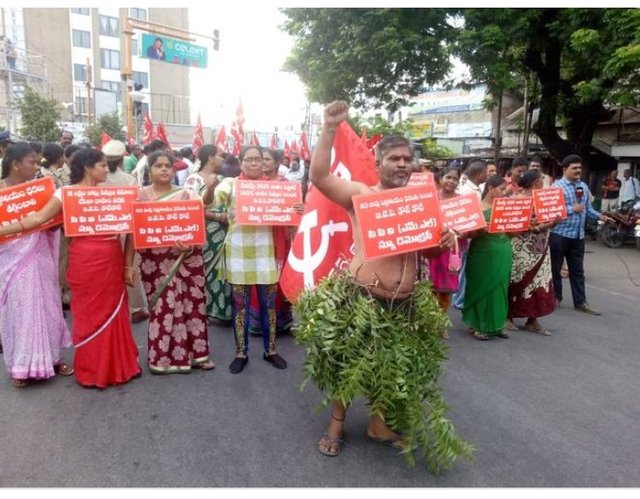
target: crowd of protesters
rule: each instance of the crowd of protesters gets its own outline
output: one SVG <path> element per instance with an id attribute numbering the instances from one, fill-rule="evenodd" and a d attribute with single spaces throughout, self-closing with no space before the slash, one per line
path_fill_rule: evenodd
<path id="1" fill-rule="evenodd" d="M 163 374 L 215 368 L 207 327 L 209 323 L 232 329 L 236 353 L 229 366 L 230 373 L 239 374 L 248 363 L 250 334 L 262 336 L 262 358 L 280 370 L 288 363 L 277 351 L 277 336 L 295 327 L 291 306 L 280 289 L 279 277 L 297 229 L 264 225 L 250 226 L 237 224 L 236 179 L 302 182 L 305 194 L 311 183 L 346 210 L 353 210 L 351 195 L 372 190 L 357 183 L 346 183 L 327 172 L 332 134 L 346 112 L 343 104 L 335 103 L 324 113 L 330 127 L 324 130 L 310 165 L 297 158 L 282 158 L 280 151 L 253 145 L 243 147 L 237 158 L 208 143 L 195 153 L 190 146 L 174 152 L 158 139 L 140 148 L 112 140 L 99 149 L 86 144 L 73 144 L 73 134 L 64 130 L 59 143 L 14 142 L 2 135 L 2 190 L 45 176 L 53 181 L 57 191 L 42 209 L 12 224 L 0 226 L 0 236 L 29 232 L 0 245 L 0 334 L 6 368 L 14 386 L 23 388 L 33 380 L 73 374 L 81 386 L 101 388 L 130 381 L 142 373 L 131 324 L 148 320 L 148 367 L 152 373 Z M 517 233 L 490 233 L 485 229 L 461 235 L 445 230 L 439 250 L 425 252 L 428 281 L 443 314 L 450 313 L 451 303 L 462 312 L 462 319 L 474 339 L 509 338 L 510 332 L 521 329 L 548 337 L 552 326 L 539 322 L 553 313 L 564 299 L 562 272 L 565 261 L 575 310 L 599 316 L 586 300 L 583 260 L 585 217 L 604 219 L 592 206 L 589 189 L 581 179 L 582 159 L 572 154 L 562 160 L 563 176 L 552 184 L 564 191 L 568 218 L 541 224 L 533 218 L 529 230 Z M 62 212 L 62 192 L 70 186 L 100 186 L 138 186 L 138 201 L 201 199 L 205 216 L 206 242 L 202 248 L 176 243 L 174 247 L 134 251 L 131 235 L 92 236 L 65 238 L 62 229 L 31 231 Z M 508 175 L 499 175 L 495 164 L 477 159 L 437 170 L 438 197 L 442 200 L 471 193 L 479 198 L 485 220 L 490 221 L 493 201 L 504 196 L 531 198 L 533 191 L 552 185 L 550 177 L 541 171 L 541 158 L 516 158 Z M 403 187 L 413 171 L 419 170 L 407 140 L 390 136 L 379 143 L 376 155 L 381 189 Z M 320 451 L 331 456 L 339 454 L 342 444 L 342 425 L 348 408 L 336 401 L 329 429 L 319 444 Z M 403 440 L 376 415 L 367 431 L 371 438 L 402 449 Z M 384 281 L 386 265 L 363 264 L 356 247 L 357 279 Z M 407 273 L 407 256 L 403 256 L 404 274 L 391 280 L 397 283 L 391 302 L 401 292 L 411 297 L 417 266 Z M 62 361 L 62 351 L 73 344 L 75 353 L 73 365 Z M 382 283 L 373 290 L 373 299 L 389 300 Z M 613 194 L 621 188 L 612 176 L 603 188 Z M 63 310 L 70 309 L 72 327 L 69 331 Z M 436 331 L 440 339 L 447 339 L 451 331 Z M 301 215 L 303 204 L 291 208 Z M 368 279 L 367 268 L 377 268 Z"/>

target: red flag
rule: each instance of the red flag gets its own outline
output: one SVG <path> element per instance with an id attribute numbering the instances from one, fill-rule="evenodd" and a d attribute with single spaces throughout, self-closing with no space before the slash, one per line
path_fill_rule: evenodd
<path id="1" fill-rule="evenodd" d="M 302 160 L 306 161 L 310 161 L 311 157 L 311 154 L 308 143 L 306 133 L 303 131 L 300 138 L 300 156 Z"/>
<path id="2" fill-rule="evenodd" d="M 250 142 L 251 146 L 252 145 L 260 146 L 260 143 L 254 131 L 252 134 L 252 136 Z"/>
<path id="3" fill-rule="evenodd" d="M 166 131 L 162 122 L 159 122 L 156 128 L 156 132 L 157 138 L 161 140 L 165 143 L 168 148 L 171 148 L 166 133 Z"/>
<path id="4" fill-rule="evenodd" d="M 236 112 L 236 120 L 232 123 L 231 130 L 231 134 L 234 140 L 234 146 L 232 154 L 236 156 L 239 155 L 241 149 L 244 144 L 244 131 L 243 127 L 244 121 L 244 117 L 241 100 L 239 103 Z"/>
<path id="5" fill-rule="evenodd" d="M 290 158 L 291 156 L 291 152 L 290 147 L 287 140 L 285 140 L 284 145 L 284 149 L 283 156 L 286 158 Z"/>
<path id="6" fill-rule="evenodd" d="M 226 153 L 229 153 L 229 145 L 227 137 L 224 126 L 222 126 L 217 135 L 215 142 L 215 146 L 219 149 Z"/>
<path id="7" fill-rule="evenodd" d="M 361 139 L 366 145 L 367 140 L 367 136 L 366 129 L 364 126 L 362 129 Z"/>
<path id="8" fill-rule="evenodd" d="M 298 150 L 298 145 L 295 139 L 292 142 L 290 149 L 290 154 L 292 159 L 295 158 L 297 158 L 296 159 L 300 157 L 299 148 Z"/>
<path id="9" fill-rule="evenodd" d="M 376 134 L 371 139 L 367 140 L 366 145 L 366 146 L 373 154 L 375 146 L 382 138 L 382 135 L 380 134 Z"/>
<path id="10" fill-rule="evenodd" d="M 147 114 L 144 119 L 144 127 L 145 133 L 141 142 L 146 145 L 153 141 L 156 137 L 154 130 L 153 124 L 151 120 L 149 115 Z"/>
<path id="11" fill-rule="evenodd" d="M 103 131 L 101 135 L 101 146 L 100 148 L 104 147 L 105 144 L 110 141 L 113 140 L 112 137 L 105 132 Z"/>
<path id="12" fill-rule="evenodd" d="M 273 134 L 271 139 L 270 146 L 271 149 L 277 149 L 278 147 L 278 141 L 277 134 Z"/>
<path id="13" fill-rule="evenodd" d="M 303 216 L 281 275 L 280 282 L 283 292 L 290 301 L 295 301 L 302 290 L 306 288 L 313 288 L 324 277 L 339 269 L 347 268 L 353 256 L 352 246 L 353 240 L 349 215 L 343 208 L 332 202 L 312 186 L 308 192 Z M 333 147 L 333 161 L 329 171 L 345 179 L 362 182 L 368 185 L 374 185 L 378 180 L 374 157 L 345 120 L 338 128 Z"/>
<path id="14" fill-rule="evenodd" d="M 192 142 L 192 148 L 193 154 L 197 157 L 199 151 L 204 144 L 204 138 L 203 127 L 202 127 L 200 114 L 198 114 L 197 122 Z"/>

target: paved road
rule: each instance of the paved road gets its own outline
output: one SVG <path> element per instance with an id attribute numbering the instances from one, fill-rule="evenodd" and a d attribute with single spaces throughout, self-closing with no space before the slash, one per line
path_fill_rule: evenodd
<path id="1" fill-rule="evenodd" d="M 353 405 L 347 422 L 348 444 L 338 458 L 326 458 L 316 451 L 316 442 L 327 420 L 327 412 L 315 412 L 320 395 L 312 385 L 300 393 L 302 351 L 289 336 L 280 341 L 280 352 L 290 362 L 290 368 L 280 372 L 261 359 L 259 339 L 252 339 L 249 365 L 241 375 L 230 375 L 227 367 L 233 356 L 233 341 L 228 329 L 210 328 L 217 369 L 185 375 L 156 376 L 146 373 L 125 386 L 99 391 L 79 387 L 72 378 L 58 378 L 19 390 L 12 387 L 6 376 L 0 378 L 0 486 L 119 486 L 206 487 L 271 486 L 321 487 L 329 486 L 482 487 L 640 486 L 638 467 L 640 400 L 640 289 L 632 283 L 619 256 L 623 257 L 635 281 L 640 285 L 640 252 L 632 248 L 610 250 L 597 243 L 588 244 L 588 301 L 604 312 L 601 318 L 575 313 L 566 300 L 558 312 L 544 322 L 555 331 L 549 338 L 518 331 L 510 339 L 479 342 L 464 333 L 457 311 L 454 315 L 454 329 L 442 384 L 451 409 L 450 416 L 458 431 L 478 447 L 473 462 L 459 462 L 454 469 L 436 478 L 428 473 L 419 459 L 417 468 L 410 468 L 393 450 L 368 441 L 364 434 L 367 416 L 363 400 Z M 146 323 L 135 327 L 135 336 L 145 363 Z"/>

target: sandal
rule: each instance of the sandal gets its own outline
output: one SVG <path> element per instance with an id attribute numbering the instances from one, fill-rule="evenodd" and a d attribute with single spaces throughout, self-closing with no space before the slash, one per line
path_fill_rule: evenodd
<path id="1" fill-rule="evenodd" d="M 54 367 L 54 371 L 58 374 L 62 376 L 69 376 L 74 374 L 75 370 L 72 366 L 70 366 L 63 362 L 61 362 L 61 363 L 55 366 Z"/>
<path id="2" fill-rule="evenodd" d="M 472 331 L 474 332 L 470 334 L 477 340 L 485 341 L 490 339 L 489 336 L 485 334 L 478 331 Z"/>
<path id="3" fill-rule="evenodd" d="M 330 457 L 335 457 L 339 455 L 342 449 L 345 444 L 344 438 L 340 437 L 330 437 L 328 433 L 324 433 L 318 443 L 318 450 L 324 455 Z"/>
<path id="4" fill-rule="evenodd" d="M 521 328 L 511 321 L 507 321 L 504 327 L 505 327 L 505 329 L 512 331 L 517 331 Z"/>
<path id="5" fill-rule="evenodd" d="M 502 331 L 496 334 L 497 337 L 506 339 L 510 338 L 510 335 L 504 331 Z"/>
<path id="6" fill-rule="evenodd" d="M 27 386 L 28 384 L 28 379 L 18 379 L 12 378 L 11 381 L 14 387 L 19 388 L 23 388 Z"/>
<path id="7" fill-rule="evenodd" d="M 440 335 L 442 339 L 443 339 L 447 340 L 451 338 L 450 337 L 449 332 L 447 330 L 443 330 Z"/>
<path id="8" fill-rule="evenodd" d="M 545 328 L 539 326 L 537 327 L 528 325 L 524 325 L 524 330 L 536 333 L 540 335 L 547 336 L 551 335 L 551 331 Z"/>
<path id="9" fill-rule="evenodd" d="M 207 360 L 201 363 L 195 364 L 192 366 L 194 369 L 211 370 L 215 368 L 215 363 L 210 359 Z"/>
<path id="10" fill-rule="evenodd" d="M 318 450 L 324 455 L 330 457 L 334 457 L 338 455 L 341 451 L 345 443 L 345 438 L 344 430 L 340 436 L 334 437 L 330 437 L 326 431 L 321 438 L 318 443 Z M 332 412 L 331 417 L 332 419 L 341 423 L 345 421 L 345 418 L 338 418 Z M 332 451 L 331 449 L 335 449 Z"/>

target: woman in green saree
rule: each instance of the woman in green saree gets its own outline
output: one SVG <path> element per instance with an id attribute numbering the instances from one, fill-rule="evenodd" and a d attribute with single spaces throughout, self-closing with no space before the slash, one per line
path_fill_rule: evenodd
<path id="1" fill-rule="evenodd" d="M 508 334 L 503 331 L 508 313 L 508 290 L 512 260 L 512 249 L 509 236 L 505 233 L 489 233 L 483 230 L 471 242 L 467 259 L 465 297 L 462 319 L 469 328 L 469 333 L 477 340 L 487 340 L 492 337 L 509 338 Z M 482 200 L 482 208 L 486 222 L 490 221 L 493 199 L 505 196 L 506 183 L 501 176 L 493 176 L 487 180 Z"/>

